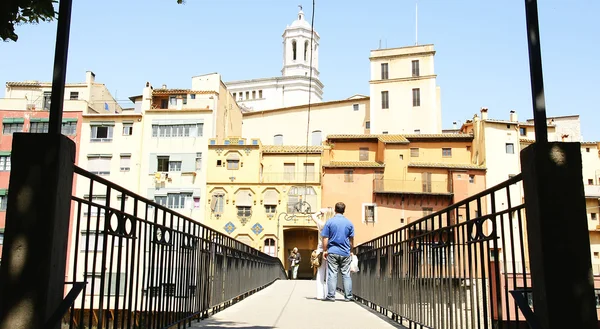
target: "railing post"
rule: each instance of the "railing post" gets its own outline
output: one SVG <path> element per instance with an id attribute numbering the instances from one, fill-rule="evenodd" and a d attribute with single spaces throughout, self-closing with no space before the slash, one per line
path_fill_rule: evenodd
<path id="1" fill-rule="evenodd" d="M 43 328 L 45 322 L 59 306 L 65 294 L 65 275 L 69 229 L 71 197 L 73 182 L 73 169 L 75 157 L 75 143 L 64 135 L 52 134 L 15 133 L 13 138 L 12 155 L 12 168 L 10 178 L 3 257 L 0 272 L 0 329 L 19 328 L 33 329 Z"/>
<path id="2" fill-rule="evenodd" d="M 521 157 L 526 210 L 526 217 L 535 314 L 544 329 L 572 328 L 587 329 L 597 328 L 597 317 L 591 261 L 590 242 L 587 221 L 583 182 L 580 143 L 553 143 L 532 144 L 521 152 Z"/>

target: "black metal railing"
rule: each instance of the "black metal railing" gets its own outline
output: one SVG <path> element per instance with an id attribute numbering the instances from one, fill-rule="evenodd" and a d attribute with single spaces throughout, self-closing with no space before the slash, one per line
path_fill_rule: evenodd
<path id="1" fill-rule="evenodd" d="M 194 320 L 202 318 L 268 285 L 278 279 L 286 279 L 285 270 L 279 259 L 265 254 L 230 237 L 226 236 L 176 212 L 138 195 L 107 180 L 76 167 L 75 172 L 77 187 L 84 186 L 85 191 L 76 191 L 73 196 L 70 248 L 67 269 L 67 282 L 87 282 L 86 287 L 63 318 L 63 327 L 76 328 L 158 328 L 185 327 Z"/>
<path id="2" fill-rule="evenodd" d="M 437 329 L 468 328 L 526 328 L 525 319 L 511 295 L 511 291 L 530 291 L 531 281 L 528 266 L 521 174 L 505 182 L 454 204 L 449 207 L 356 247 L 360 271 L 352 275 L 354 295 L 361 301 L 411 328 L 433 328 Z M 341 289 L 341 279 L 338 284 Z"/>

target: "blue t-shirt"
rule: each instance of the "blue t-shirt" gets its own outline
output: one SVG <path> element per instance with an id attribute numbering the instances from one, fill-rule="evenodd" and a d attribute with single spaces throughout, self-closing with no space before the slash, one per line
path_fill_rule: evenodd
<path id="1" fill-rule="evenodd" d="M 321 236 L 325 238 L 329 238 L 327 249 L 328 253 L 344 256 L 350 256 L 350 243 L 349 238 L 354 236 L 354 227 L 350 220 L 340 214 L 337 214 L 327 221 L 322 231 Z"/>

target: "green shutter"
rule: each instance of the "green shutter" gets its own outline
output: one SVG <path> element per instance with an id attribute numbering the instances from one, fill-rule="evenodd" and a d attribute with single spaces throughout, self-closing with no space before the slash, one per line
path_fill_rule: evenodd
<path id="1" fill-rule="evenodd" d="M 24 118 L 3 118 L 2 122 L 5 123 L 24 123 Z"/>
<path id="2" fill-rule="evenodd" d="M 8 192 L 8 189 L 0 189 L 0 196 L 6 196 Z"/>
<path id="3" fill-rule="evenodd" d="M 32 118 L 31 117 L 30 122 L 49 122 L 49 118 Z"/>
<path id="4" fill-rule="evenodd" d="M 9 156 L 11 155 L 11 151 L 0 151 L 0 156 Z"/>
<path id="5" fill-rule="evenodd" d="M 76 122 L 79 120 L 76 118 L 63 118 L 63 123 L 66 122 Z"/>

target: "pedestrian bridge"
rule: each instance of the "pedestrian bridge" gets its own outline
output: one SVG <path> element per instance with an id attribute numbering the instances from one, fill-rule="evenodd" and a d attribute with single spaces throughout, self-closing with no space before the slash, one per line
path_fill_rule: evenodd
<path id="1" fill-rule="evenodd" d="M 345 302 L 343 296 L 338 293 L 336 302 L 327 302 L 315 299 L 316 287 L 315 281 L 301 280 L 278 280 L 268 287 L 250 296 L 240 303 L 235 304 L 204 320 L 192 324 L 192 328 L 230 328 L 265 329 L 270 328 L 293 329 L 321 328 L 328 329 L 381 329 L 404 328 L 387 317 L 357 302 Z"/>

